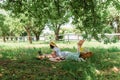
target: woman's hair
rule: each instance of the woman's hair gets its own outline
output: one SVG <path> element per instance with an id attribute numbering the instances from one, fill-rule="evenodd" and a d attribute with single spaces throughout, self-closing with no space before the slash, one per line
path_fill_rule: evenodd
<path id="1" fill-rule="evenodd" d="M 50 44 L 50 48 L 52 49 L 56 46 L 51 45 Z"/>

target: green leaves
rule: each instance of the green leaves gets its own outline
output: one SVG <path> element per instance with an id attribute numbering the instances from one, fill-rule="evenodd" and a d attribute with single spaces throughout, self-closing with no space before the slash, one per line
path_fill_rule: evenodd
<path id="1" fill-rule="evenodd" d="M 9 31 L 9 27 L 8 26 L 5 22 L 5 16 L 1 14 L 0 15 L 0 31 L 1 31 L 0 35 L 3 36 L 3 35 L 6 36 L 7 35 Z"/>
<path id="2" fill-rule="evenodd" d="M 94 36 L 94 39 L 99 40 L 101 39 L 99 37 L 98 39 L 98 34 L 104 34 L 110 32 L 111 32 L 110 27 L 108 27 L 108 21 L 110 13 L 108 12 L 108 8 L 112 6 L 109 5 L 114 4 L 116 4 L 117 7 L 119 5 L 119 1 L 113 1 L 111 0 L 107 1 L 109 0 L 102 2 L 104 1 L 90 0 L 87 1 L 83 0 L 79 1 L 79 0 L 78 1 L 74 0 L 72 0 L 69 2 L 70 10 L 71 11 L 74 18 L 72 19 L 74 19 L 73 22 L 76 26 L 78 30 L 79 29 L 82 32 L 80 33 L 84 33 L 83 36 L 84 38 L 89 39 L 90 39 L 90 35 L 92 39 Z M 108 29 L 106 28 L 109 28 L 109 31 L 107 31 Z"/>
<path id="3" fill-rule="evenodd" d="M 55 35 L 59 35 L 59 31 L 61 26 L 69 21 L 69 17 L 73 19 L 73 23 L 81 33 L 86 33 L 83 35 L 87 36 L 84 38 L 88 39 L 90 38 L 89 36 L 90 34 L 91 38 L 95 38 L 95 39 L 99 40 L 98 35 L 98 34 L 102 34 L 108 31 L 106 29 L 109 25 L 109 21 L 112 19 L 111 16 L 117 15 L 119 16 L 120 5 L 119 0 L 114 1 L 112 0 L 45 0 L 47 1 L 42 0 L 38 1 L 39 0 L 7 0 L 3 2 L 4 3 L 0 6 L 6 10 L 10 11 L 11 14 L 15 14 L 13 16 L 17 18 L 20 18 L 21 20 L 20 25 L 22 22 L 22 26 L 26 27 L 31 28 L 31 30 L 37 31 L 38 33 L 39 29 L 41 32 L 44 26 L 47 25 L 54 31 Z M 114 11 L 110 11 L 108 10 L 112 8 L 115 7 L 115 9 Z M 108 32 L 110 32 L 109 30 Z M 29 27 L 28 26 L 29 24 Z"/>

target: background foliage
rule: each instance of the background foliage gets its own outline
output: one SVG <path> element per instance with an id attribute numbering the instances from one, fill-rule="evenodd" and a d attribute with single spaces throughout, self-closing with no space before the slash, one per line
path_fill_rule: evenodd
<path id="1" fill-rule="evenodd" d="M 103 38 L 107 39 L 107 42 L 113 41 L 106 38 L 105 33 L 114 33 L 112 32 L 119 33 L 120 31 L 119 13 L 120 7 L 120 1 L 118 0 L 115 1 L 111 0 L 70 0 L 45 0 L 47 1 L 42 0 L 38 1 L 39 0 L 6 0 L 2 2 L 1 3 L 1 8 L 9 12 L 7 15 L 10 15 L 11 18 L 16 18 L 20 20 L 19 23 L 21 25 L 14 26 L 17 27 L 17 26 L 21 29 L 24 29 L 27 34 L 29 39 L 28 39 L 31 44 L 32 42 L 31 34 L 32 36 L 32 34 L 36 36 L 36 40 L 39 40 L 39 36 L 42 32 L 43 29 L 47 26 L 52 30 L 54 31 L 56 41 L 60 39 L 58 38 L 60 34 L 61 26 L 68 22 L 70 19 L 71 17 L 72 21 L 72 24 L 76 26 L 74 27 L 81 32 L 79 33 L 82 34 L 85 39 L 89 39 L 93 38 L 99 41 L 100 41 L 101 38 Z M 116 29 L 113 24 L 115 21 L 117 26 Z M 7 25 L 3 25 L 11 28 L 13 28 Z M 18 33 L 16 32 L 12 35 L 16 35 Z M 98 37 L 98 34 L 101 34 L 101 37 Z M 15 27 L 16 31 L 20 30 L 16 28 Z M 119 39 L 120 37 L 116 38 L 113 39 Z M 3 31 L 4 33 L 4 28 Z M 5 18 L 4 20 L 6 20 Z M 11 25 L 13 25 L 12 23 Z M 8 29 L 10 30 L 12 29 Z M 10 32 L 12 31 L 8 31 Z"/>

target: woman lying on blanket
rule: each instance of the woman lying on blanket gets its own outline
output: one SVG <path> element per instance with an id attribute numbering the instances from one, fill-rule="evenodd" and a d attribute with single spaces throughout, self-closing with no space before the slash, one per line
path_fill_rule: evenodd
<path id="1" fill-rule="evenodd" d="M 85 53 L 81 52 L 80 51 L 81 47 L 84 42 L 84 40 L 80 40 L 78 43 L 78 52 L 76 53 L 74 53 L 66 51 L 60 51 L 60 47 L 59 49 L 56 44 L 54 42 L 50 42 L 50 48 L 53 50 L 51 54 L 46 54 L 38 56 L 39 59 L 48 58 L 49 58 L 50 61 L 56 61 L 56 62 L 66 59 L 74 60 L 79 61 L 84 61 L 84 59 L 85 59 L 92 56 L 92 52 L 83 52 Z"/>
<path id="2" fill-rule="evenodd" d="M 37 52 L 39 53 L 39 56 L 36 58 L 41 59 L 47 58 L 51 61 L 56 61 L 57 62 L 63 60 L 65 58 L 63 58 L 58 55 L 58 51 L 60 51 L 60 50 L 54 42 L 50 42 L 50 47 L 52 50 L 51 54 L 41 54 L 41 51 Z"/>

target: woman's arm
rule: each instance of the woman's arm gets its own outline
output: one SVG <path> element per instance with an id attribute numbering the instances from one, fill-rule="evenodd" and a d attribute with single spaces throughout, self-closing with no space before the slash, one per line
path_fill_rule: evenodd
<path id="1" fill-rule="evenodd" d="M 53 58 L 57 57 L 56 52 L 54 50 L 51 54 Z"/>

